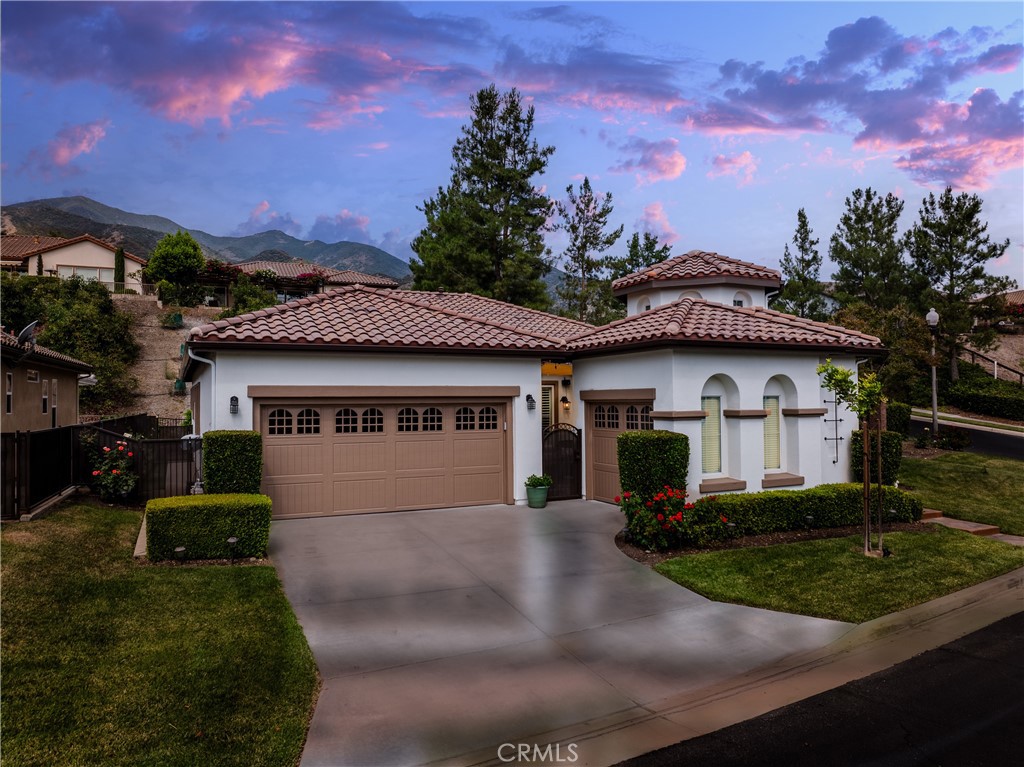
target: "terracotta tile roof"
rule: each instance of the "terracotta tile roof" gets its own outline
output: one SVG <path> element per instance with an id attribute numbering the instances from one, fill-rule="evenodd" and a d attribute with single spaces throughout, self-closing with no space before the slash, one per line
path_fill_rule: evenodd
<path id="1" fill-rule="evenodd" d="M 295 279 L 300 275 L 317 271 L 325 275 L 328 285 L 352 285 L 359 284 L 377 287 L 397 287 L 398 283 L 390 278 L 368 274 L 352 270 L 339 270 L 307 262 L 290 261 L 286 262 L 276 261 L 252 261 L 234 264 L 244 272 L 250 275 L 261 270 L 273 271 L 281 279 Z"/>
<path id="2" fill-rule="evenodd" d="M 91 372 L 91 366 L 83 362 L 62 353 L 37 345 L 19 343 L 16 336 L 6 331 L 0 331 L 0 347 L 4 356 L 18 359 L 22 364 L 38 360 L 41 364 L 43 362 L 53 365 L 83 372 Z"/>
<path id="3" fill-rule="evenodd" d="M 845 349 L 863 351 L 882 350 L 882 344 L 878 338 L 836 326 L 804 319 L 759 307 L 746 308 L 729 306 L 692 298 L 683 298 L 675 302 L 604 326 L 569 340 L 568 350 L 578 352 L 599 349 L 670 344 L 819 349 Z"/>
<path id="4" fill-rule="evenodd" d="M 507 352 L 531 351 L 535 353 L 557 351 L 562 344 L 561 340 L 442 307 L 417 298 L 414 292 L 384 290 L 361 286 L 341 288 L 281 305 L 200 326 L 191 332 L 190 342 L 204 347 L 225 344 L 278 344 L 293 348 L 330 347 L 417 350 L 426 349 Z"/>
<path id="5" fill-rule="evenodd" d="M 762 281 L 776 287 L 782 282 L 779 272 L 765 267 L 724 256 L 716 253 L 694 250 L 685 254 L 671 258 L 640 271 L 621 278 L 612 283 L 613 291 L 617 293 L 631 287 L 648 283 L 670 281 L 674 282 L 697 281 L 725 278 L 741 278 L 751 280 Z"/>
<path id="6" fill-rule="evenodd" d="M 21 262 L 25 256 L 44 248 L 65 242 L 65 238 L 28 235 L 5 235 L 0 238 L 0 259 L 5 262 Z"/>
<path id="7" fill-rule="evenodd" d="M 1021 290 L 1009 291 L 1003 294 L 1007 305 L 1011 306 L 1024 304 L 1024 289 Z"/>
<path id="8" fill-rule="evenodd" d="M 458 293 L 415 291 L 396 291 L 397 295 L 479 318 L 495 322 L 532 333 L 539 333 L 549 337 L 568 338 L 594 327 L 581 321 L 561 317 L 545 312 L 510 304 L 499 300 L 466 293 Z"/>
<path id="9" fill-rule="evenodd" d="M 56 238 L 39 238 L 42 240 L 49 240 L 53 242 L 36 248 L 23 254 L 22 258 L 41 253 L 45 253 L 50 251 L 84 242 L 90 242 L 106 249 L 113 253 L 117 251 L 117 246 L 89 235 L 85 234 L 80 236 L 68 239 Z M 125 251 L 125 259 L 144 265 L 147 265 L 147 260 Z"/>

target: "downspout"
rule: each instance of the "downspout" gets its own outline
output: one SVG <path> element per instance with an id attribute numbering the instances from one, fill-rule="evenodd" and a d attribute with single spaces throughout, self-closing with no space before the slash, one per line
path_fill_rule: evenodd
<path id="1" fill-rule="evenodd" d="M 189 358 L 198 362 L 204 363 L 211 366 L 211 409 L 216 421 L 216 381 L 215 364 L 213 360 L 196 355 L 190 346 L 187 350 Z M 199 434 L 200 425 L 198 421 L 194 421 L 194 428 Z"/>

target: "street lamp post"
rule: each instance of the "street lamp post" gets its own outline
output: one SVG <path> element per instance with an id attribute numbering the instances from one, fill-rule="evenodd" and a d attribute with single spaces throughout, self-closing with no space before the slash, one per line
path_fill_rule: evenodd
<path id="1" fill-rule="evenodd" d="M 927 324 L 931 333 L 932 340 L 931 351 L 932 419 L 932 438 L 934 439 L 938 433 L 937 387 L 936 364 L 935 366 L 936 344 L 937 327 L 939 320 L 939 316 L 935 309 L 931 308 L 925 318 Z"/>

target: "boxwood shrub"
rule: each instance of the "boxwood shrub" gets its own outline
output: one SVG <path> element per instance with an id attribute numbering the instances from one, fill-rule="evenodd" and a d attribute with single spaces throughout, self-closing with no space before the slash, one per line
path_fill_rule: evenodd
<path id="1" fill-rule="evenodd" d="M 904 438 L 909 434 L 912 408 L 909 404 L 897 402 L 891 402 L 887 404 L 887 425 L 889 430 L 901 434 Z"/>
<path id="2" fill-rule="evenodd" d="M 175 547 L 185 546 L 184 559 L 218 559 L 231 557 L 232 552 L 227 540 L 230 536 L 238 539 L 233 554 L 238 557 L 260 557 L 265 555 L 268 549 L 272 504 L 268 496 L 255 494 L 201 494 L 152 499 L 146 505 L 147 554 L 151 562 L 175 558 Z"/>
<path id="3" fill-rule="evenodd" d="M 1013 391 L 997 387 L 983 387 L 970 383 L 958 383 L 949 387 L 945 400 L 953 406 L 972 413 L 999 417 L 1016 420 L 1024 420 L 1024 388 Z"/>
<path id="4" fill-rule="evenodd" d="M 648 430 L 644 431 L 629 431 L 618 434 L 617 451 L 621 488 L 644 498 L 651 498 L 667 486 L 682 490 L 686 488 L 689 454 L 689 444 L 686 435 L 664 430 Z"/>
<path id="5" fill-rule="evenodd" d="M 893 485 L 898 477 L 902 459 L 902 434 L 894 431 L 882 431 L 882 462 L 883 484 Z M 851 481 L 858 482 L 862 481 L 863 442 L 862 431 L 854 430 L 851 436 Z M 877 454 L 870 459 L 870 478 L 873 483 L 878 482 Z M 870 431 L 870 441 L 873 448 L 877 439 L 877 432 Z"/>
<path id="6" fill-rule="evenodd" d="M 215 494 L 222 493 L 259 493 L 262 477 L 263 460 L 262 455 L 262 437 L 258 431 L 236 431 L 222 430 L 205 432 L 203 436 L 203 453 L 202 457 L 204 486 L 207 492 Z"/>
<path id="7" fill-rule="evenodd" d="M 756 535 L 808 528 L 827 528 L 861 524 L 863 520 L 863 486 L 859 483 L 822 485 L 804 490 L 780 490 L 718 495 L 715 502 L 717 512 L 735 526 L 734 532 L 738 535 Z M 896 488 L 886 487 L 884 491 L 884 521 L 919 521 L 924 507 L 919 499 Z M 872 497 L 873 517 L 878 513 Z M 889 515 L 888 510 L 894 510 L 897 514 Z"/>

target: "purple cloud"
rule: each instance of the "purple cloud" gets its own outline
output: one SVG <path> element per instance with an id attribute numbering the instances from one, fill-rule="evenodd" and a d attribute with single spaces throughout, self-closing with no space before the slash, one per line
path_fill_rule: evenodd
<path id="1" fill-rule="evenodd" d="M 80 171 L 71 163 L 80 155 L 93 153 L 100 141 L 104 138 L 111 122 L 108 118 L 87 123 L 65 126 L 58 131 L 54 139 L 49 142 L 44 149 L 33 149 L 22 166 L 21 171 L 35 171 L 48 178 L 55 174 L 63 176 L 74 175 Z"/>
<path id="2" fill-rule="evenodd" d="M 672 138 L 652 142 L 639 137 L 632 137 L 620 148 L 624 152 L 634 156 L 611 168 L 611 172 L 624 173 L 635 172 L 639 184 L 648 184 L 678 178 L 686 169 L 686 158 L 678 149 L 679 140 Z"/>
<path id="3" fill-rule="evenodd" d="M 263 200 L 251 211 L 248 219 L 237 226 L 230 236 L 245 236 L 273 230 L 279 230 L 298 238 L 302 230 L 302 226 L 292 218 L 290 213 L 281 214 L 270 209 L 271 205 L 267 200 Z"/>
<path id="4" fill-rule="evenodd" d="M 333 216 L 319 215 L 308 233 L 308 238 L 330 243 L 341 241 L 351 241 L 367 243 L 371 242 L 368 229 L 371 220 L 366 216 L 354 213 L 345 208 Z"/>

